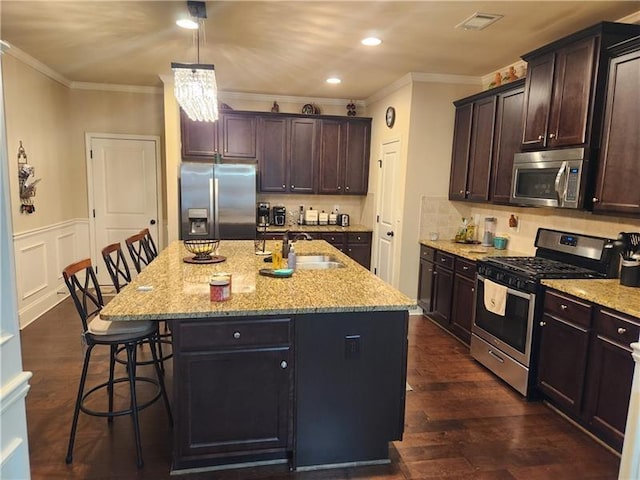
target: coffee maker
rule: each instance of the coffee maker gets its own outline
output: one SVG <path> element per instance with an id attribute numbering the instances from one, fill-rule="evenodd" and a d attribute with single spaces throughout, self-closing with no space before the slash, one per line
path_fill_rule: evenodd
<path id="1" fill-rule="evenodd" d="M 286 208 L 283 206 L 273 206 L 272 209 L 272 218 L 274 226 L 284 226 L 286 223 Z"/>
<path id="2" fill-rule="evenodd" d="M 269 202 L 258 202 L 256 210 L 256 218 L 257 226 L 263 227 L 265 226 L 269 226 L 270 222 L 270 206 Z"/>

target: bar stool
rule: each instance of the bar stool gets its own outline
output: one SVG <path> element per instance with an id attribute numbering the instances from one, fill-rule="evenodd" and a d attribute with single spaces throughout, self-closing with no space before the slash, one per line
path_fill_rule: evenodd
<path id="1" fill-rule="evenodd" d="M 155 348 L 151 348 L 157 380 L 148 377 L 136 376 L 136 347 L 140 341 L 147 341 L 153 345 L 157 340 L 157 325 L 150 321 L 113 322 L 102 320 L 99 314 L 104 304 L 102 294 L 90 259 L 85 259 L 68 266 L 63 270 L 63 276 L 81 320 L 83 331 L 82 335 L 86 348 L 70 434 L 66 463 L 70 464 L 73 460 L 73 450 L 80 411 L 92 416 L 107 417 L 109 425 L 118 416 L 130 415 L 133 422 L 136 446 L 137 465 L 140 469 L 143 464 L 138 413 L 162 397 L 168 414 L 170 424 L 173 423 L 171 410 Z M 86 380 L 92 351 L 97 344 L 110 347 L 109 372 L 108 380 L 85 391 Z M 123 382 L 129 382 L 130 401 L 129 408 L 114 411 L 114 385 Z M 108 398 L 108 411 L 95 410 L 84 404 L 93 394 L 106 388 Z M 125 347 L 127 354 L 127 377 L 114 378 L 116 350 L 121 346 Z M 149 383 L 157 386 L 158 390 L 152 398 L 143 403 L 138 403 L 135 386 L 139 382 Z"/>
<path id="2" fill-rule="evenodd" d="M 137 273 L 140 273 L 145 266 L 146 266 L 155 258 L 150 248 L 149 243 L 144 233 L 140 232 L 125 239 L 125 243 L 133 262 Z"/>
<path id="3" fill-rule="evenodd" d="M 101 252 L 106 267 L 117 294 L 123 288 L 131 282 L 131 275 L 130 270 L 119 242 L 108 245 L 103 248 Z M 170 333 L 160 334 L 158 330 L 157 334 L 161 341 L 156 343 L 158 356 L 160 363 L 161 370 L 164 374 L 164 361 L 173 357 L 172 353 L 163 354 L 162 343 L 171 343 L 171 339 L 166 337 L 171 335 Z M 137 360 L 137 366 L 153 364 L 154 360 Z M 116 361 L 123 364 L 127 362 L 116 355 Z M 117 352 L 118 356 L 124 349 L 124 347 L 120 347 Z M 142 342 L 141 346 L 146 342 Z"/>
<path id="4" fill-rule="evenodd" d="M 149 252 L 153 258 L 152 259 L 156 258 L 158 255 L 158 250 L 151 234 L 148 228 L 144 228 L 146 229 L 141 230 L 141 232 L 144 236 L 147 242 L 149 248 Z"/>

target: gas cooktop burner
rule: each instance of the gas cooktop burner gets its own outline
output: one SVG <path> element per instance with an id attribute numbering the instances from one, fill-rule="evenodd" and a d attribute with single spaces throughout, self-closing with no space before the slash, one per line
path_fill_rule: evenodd
<path id="1" fill-rule="evenodd" d="M 504 268 L 521 273 L 534 278 L 588 278 L 598 276 L 597 272 L 566 263 L 550 259 L 539 257 L 488 257 L 484 260 L 498 265 Z"/>

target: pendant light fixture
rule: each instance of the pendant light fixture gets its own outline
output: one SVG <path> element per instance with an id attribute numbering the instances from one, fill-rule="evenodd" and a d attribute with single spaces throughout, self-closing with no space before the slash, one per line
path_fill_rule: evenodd
<path id="1" fill-rule="evenodd" d="M 198 121 L 215 122 L 218 118 L 218 108 L 217 89 L 214 64 L 200 64 L 200 28 L 204 24 L 203 20 L 206 16 L 206 7 L 205 2 L 197 1 L 188 1 L 187 5 L 191 16 L 198 19 L 199 28 L 195 30 L 197 53 L 197 64 L 172 63 L 171 67 L 174 73 L 174 92 L 177 102 L 191 120 Z"/>

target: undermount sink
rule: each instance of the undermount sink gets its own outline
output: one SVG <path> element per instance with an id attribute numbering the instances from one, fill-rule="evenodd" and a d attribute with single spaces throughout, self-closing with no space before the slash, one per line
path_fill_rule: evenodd
<path id="1" fill-rule="evenodd" d="M 338 261 L 336 257 L 331 255 L 299 254 L 296 257 L 296 267 L 299 269 L 325 269 L 342 268 L 345 266 L 342 262 Z"/>

